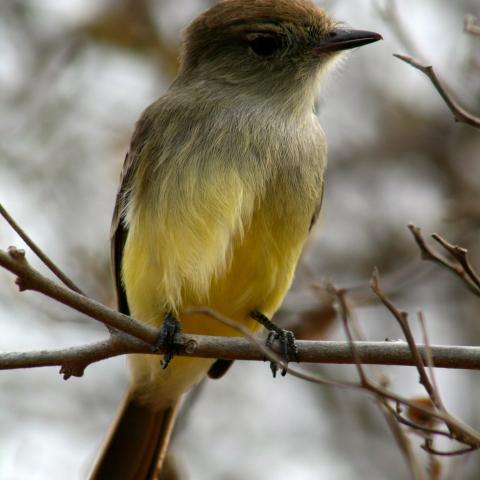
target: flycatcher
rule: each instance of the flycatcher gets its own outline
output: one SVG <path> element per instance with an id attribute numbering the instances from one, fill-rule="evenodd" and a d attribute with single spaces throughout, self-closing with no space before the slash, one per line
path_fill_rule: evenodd
<path id="1" fill-rule="evenodd" d="M 228 366 L 227 362 L 173 356 L 173 341 L 180 328 L 188 334 L 233 335 L 239 334 L 205 315 L 183 313 L 186 307 L 206 305 L 255 331 L 262 323 L 284 342 L 287 360 L 295 355 L 293 337 L 269 322 L 288 291 L 301 250 L 320 209 L 326 160 L 326 139 L 314 111 L 314 103 L 320 79 L 342 51 L 380 40 L 376 33 L 341 28 L 321 9 L 308 0 L 226 0 L 210 8 L 186 29 L 178 76 L 165 94 L 145 110 L 137 124 L 124 165 L 112 223 L 112 260 L 120 311 L 162 329 L 159 341 L 167 350 L 162 361 L 158 355 L 130 355 L 131 386 L 91 478 L 106 480 L 153 479 L 164 457 L 180 397 L 211 370 L 212 376 L 219 376 Z"/>

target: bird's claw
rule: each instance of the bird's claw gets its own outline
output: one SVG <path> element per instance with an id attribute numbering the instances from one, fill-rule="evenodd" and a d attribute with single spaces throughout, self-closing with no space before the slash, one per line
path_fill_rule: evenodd
<path id="1" fill-rule="evenodd" d="M 293 332 L 286 330 L 280 328 L 276 325 L 265 315 L 259 311 L 254 311 L 249 315 L 263 325 L 269 332 L 266 342 L 266 347 L 271 348 L 275 341 L 279 342 L 282 348 L 282 353 L 283 359 L 288 366 L 289 361 L 294 361 L 298 362 L 298 352 Z M 278 370 L 277 362 L 271 361 L 270 367 L 274 378 Z M 281 375 L 285 376 L 287 372 L 287 368 L 285 366 L 282 370 Z"/>
<path id="2" fill-rule="evenodd" d="M 266 345 L 268 348 L 272 348 L 273 342 L 278 341 L 282 348 L 282 356 L 287 366 L 290 361 L 298 362 L 298 350 L 295 341 L 294 333 L 288 330 L 279 329 L 270 331 L 266 341 Z M 278 370 L 277 362 L 271 361 L 270 366 L 274 378 L 275 378 Z M 285 376 L 287 372 L 287 368 L 286 366 L 282 368 L 281 375 Z"/>
<path id="3" fill-rule="evenodd" d="M 162 369 L 166 368 L 177 352 L 177 346 L 180 341 L 181 328 L 179 322 L 172 313 L 166 314 L 157 339 L 153 347 L 153 352 L 158 352 L 162 347 L 164 350 L 163 360 L 161 364 Z"/>

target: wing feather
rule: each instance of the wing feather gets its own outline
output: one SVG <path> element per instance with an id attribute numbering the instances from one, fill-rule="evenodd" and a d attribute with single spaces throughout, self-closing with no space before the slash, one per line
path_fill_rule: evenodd
<path id="1" fill-rule="evenodd" d="M 111 225 L 110 240 L 111 238 L 111 262 L 117 297 L 117 307 L 120 312 L 129 315 L 130 311 L 127 300 L 125 289 L 122 280 L 122 266 L 123 252 L 128 235 L 128 228 L 124 219 L 135 175 L 139 167 L 139 158 L 144 148 L 149 137 L 148 133 L 153 128 L 151 116 L 147 114 L 151 106 L 142 115 L 137 123 L 131 139 L 129 150 L 126 155 L 120 177 L 120 185 L 116 196 L 116 200 Z"/>
<path id="2" fill-rule="evenodd" d="M 134 175 L 136 165 L 134 160 L 136 156 L 129 153 L 126 155 L 120 179 L 120 186 L 117 193 L 111 226 L 111 262 L 117 297 L 117 307 L 120 312 L 129 315 L 130 313 L 125 290 L 122 282 L 121 269 L 124 246 L 128 235 L 128 229 L 123 220 L 127 198 Z"/>

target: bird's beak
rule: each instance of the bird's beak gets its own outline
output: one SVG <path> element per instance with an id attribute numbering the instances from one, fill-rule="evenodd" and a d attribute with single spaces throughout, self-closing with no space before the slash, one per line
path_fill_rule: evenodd
<path id="1" fill-rule="evenodd" d="M 315 47 L 314 48 L 315 53 L 320 54 L 327 52 L 332 52 L 349 49 L 362 46 L 383 39 L 381 35 L 377 33 L 368 31 L 356 30 L 336 29 L 333 30 L 322 44 Z"/>

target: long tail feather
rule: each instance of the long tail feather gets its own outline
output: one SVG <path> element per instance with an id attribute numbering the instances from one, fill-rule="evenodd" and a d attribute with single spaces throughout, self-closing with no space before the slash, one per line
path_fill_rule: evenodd
<path id="1" fill-rule="evenodd" d="M 161 410 L 154 410 L 137 402 L 128 394 L 121 407 L 101 453 L 92 472 L 89 477 L 90 480 L 151 480 L 156 478 L 156 474 L 160 469 L 166 455 L 178 408 L 178 402 L 174 405 Z"/>

